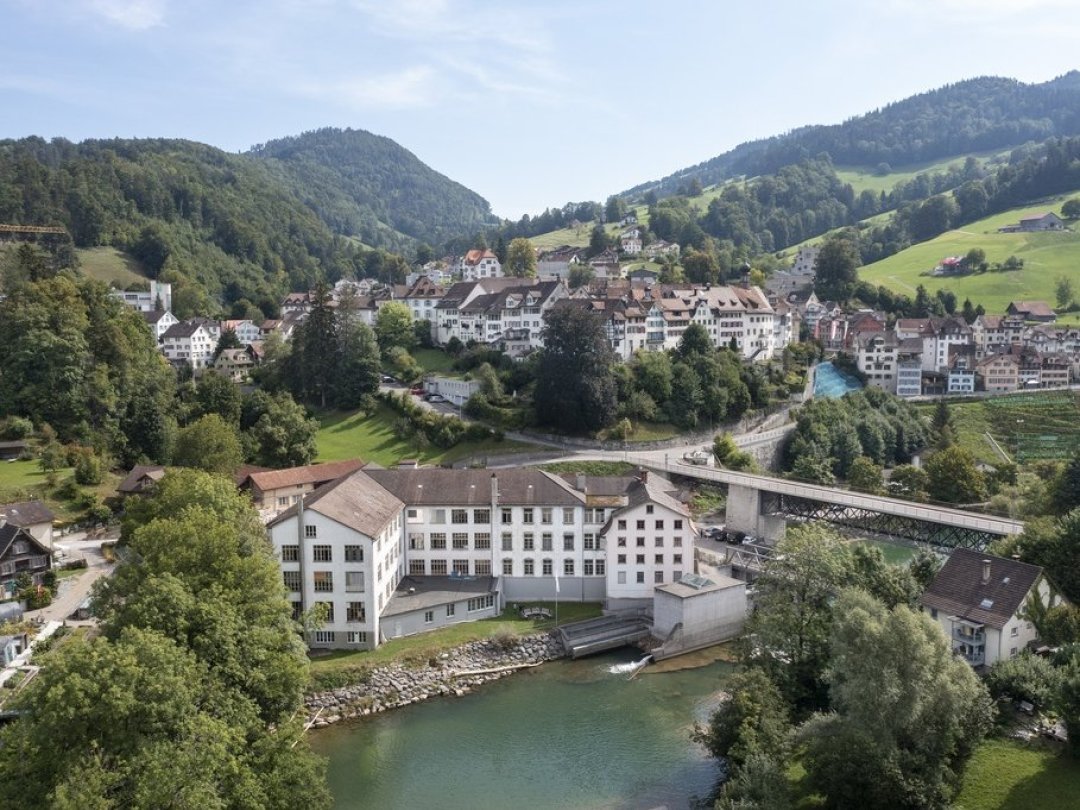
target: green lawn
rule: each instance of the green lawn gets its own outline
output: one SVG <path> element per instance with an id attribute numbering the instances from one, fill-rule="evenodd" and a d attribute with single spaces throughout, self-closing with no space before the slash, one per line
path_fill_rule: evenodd
<path id="1" fill-rule="evenodd" d="M 986 438 L 987 432 L 993 435 L 981 401 L 949 403 L 956 441 L 974 455 L 976 460 L 988 464 L 995 465 L 1003 461 Z M 927 419 L 931 418 L 936 406 L 932 404 L 921 404 L 917 406 Z M 1005 452 L 1012 452 L 1007 448 Z"/>
<path id="2" fill-rule="evenodd" d="M 128 254 L 111 247 L 78 248 L 76 250 L 80 263 L 80 270 L 91 278 L 108 283 L 114 282 L 125 288 L 131 283 L 147 281 L 141 264 Z"/>
<path id="3" fill-rule="evenodd" d="M 430 348 L 432 349 L 416 349 L 411 354 L 425 372 L 433 372 L 444 373 L 451 372 L 454 359 L 445 352 L 439 349 Z"/>
<path id="4" fill-rule="evenodd" d="M 522 619 L 513 608 L 508 608 L 499 616 L 472 622 L 464 622 L 429 632 L 391 640 L 372 651 L 343 651 L 313 658 L 311 667 L 314 675 L 351 671 L 357 673 L 374 667 L 395 663 L 415 663 L 424 662 L 444 651 L 470 642 L 505 634 L 526 635 L 555 627 L 555 619 Z M 601 604 L 594 602 L 560 602 L 558 606 L 559 625 L 601 616 Z M 555 602 L 530 602 L 529 605 L 546 607 L 554 614 Z"/>
<path id="5" fill-rule="evenodd" d="M 429 444 L 423 448 L 397 438 L 392 427 L 399 417 L 388 407 L 381 405 L 373 416 L 367 418 L 361 413 L 330 412 L 319 416 L 321 427 L 317 437 L 318 461 L 330 461 L 357 458 L 387 466 L 392 465 L 405 458 L 414 458 L 425 464 L 452 463 L 471 456 L 481 457 L 487 454 L 503 454 L 536 450 L 535 446 L 519 442 L 487 440 L 480 442 L 464 442 L 447 450 Z"/>
<path id="6" fill-rule="evenodd" d="M 1033 810 L 1044 808 L 1056 810 L 1074 810 L 1080 807 L 1080 764 L 1061 755 L 1054 749 L 1028 745 L 1012 740 L 991 739 L 983 743 L 976 752 L 966 771 L 963 787 L 955 803 L 957 810 Z"/>
<path id="7" fill-rule="evenodd" d="M 1058 753 L 1058 749 L 1037 744 L 1031 745 L 1014 740 L 988 739 L 979 746 L 965 772 L 962 787 L 952 806 L 957 810 L 1080 810 L 1080 764 Z M 811 793 L 805 781 L 806 773 L 801 761 L 797 760 L 788 768 L 788 778 L 792 784 L 795 809 L 808 810 L 825 806 L 823 798 Z"/>
<path id="8" fill-rule="evenodd" d="M 1062 276 L 1072 279 L 1075 288 L 1080 289 L 1080 230 L 1037 233 L 997 233 L 998 228 L 1018 221 L 1021 217 L 1051 210 L 1057 212 L 1064 200 L 1077 196 L 1075 192 L 983 219 L 919 244 L 859 270 L 860 279 L 912 296 L 920 283 L 932 293 L 940 287 L 954 291 L 960 301 L 968 297 L 992 314 L 1003 313 L 1011 300 L 1043 300 L 1053 305 L 1056 279 Z M 973 247 L 983 248 L 990 264 L 1001 262 L 1013 255 L 1024 260 L 1023 270 L 1010 272 L 991 272 L 958 278 L 938 278 L 924 275 L 946 257 L 965 254 Z"/>
<path id="9" fill-rule="evenodd" d="M 36 459 L 23 461 L 19 460 L 8 462 L 0 461 L 0 502 L 7 502 L 30 499 L 40 499 L 54 512 L 60 521 L 77 519 L 84 511 L 71 502 L 59 499 L 47 485 L 46 477 Z M 106 473 L 103 483 L 95 487 L 83 487 L 82 489 L 93 489 L 102 499 L 115 495 L 115 488 L 120 479 L 118 475 Z M 62 484 L 73 475 L 73 468 L 66 468 L 55 471 L 58 485 Z"/>

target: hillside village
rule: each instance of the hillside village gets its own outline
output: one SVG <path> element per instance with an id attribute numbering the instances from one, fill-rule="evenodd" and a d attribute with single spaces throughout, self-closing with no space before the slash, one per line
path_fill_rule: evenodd
<path id="1" fill-rule="evenodd" d="M 322 128 L 234 152 L 171 139 L 0 140 L 0 739 L 0 782 L 12 806 L 134 808 L 714 806 L 719 810 L 870 807 L 899 810 L 1076 806 L 1080 792 L 1080 423 L 1080 72 L 1037 84 L 992 78 L 965 80 L 834 125 L 793 128 L 612 196 L 503 220 L 482 196 L 432 169 L 395 141 L 362 130 Z M 327 86 L 361 106 L 375 97 L 420 115 L 433 99 L 383 78 Z M 440 10 L 408 9 L 427 37 L 476 44 Z M 495 86 L 479 58 L 465 69 L 447 57 L 443 91 L 458 72 Z M 173 29 L 142 8 L 126 24 L 165 38 Z M 536 56 L 548 46 L 502 37 L 493 49 Z M 386 7 L 371 28 L 394 28 L 398 10 Z"/>
<path id="2" fill-rule="evenodd" d="M 507 277 L 491 250 L 477 250 L 416 269 L 403 284 L 390 285 L 367 279 L 338 281 L 331 291 L 331 306 L 346 305 L 355 321 L 374 328 L 380 307 L 395 300 L 407 306 L 415 322 L 429 324 L 431 346 L 481 345 L 520 359 L 543 348 L 544 317 L 555 308 L 571 306 L 599 317 L 614 354 L 625 363 L 638 351 L 673 350 L 690 323 L 703 325 L 716 348 L 734 347 L 746 362 L 769 362 L 779 357 L 785 347 L 801 339 L 819 341 L 826 350 L 850 355 L 858 372 L 873 386 L 903 397 L 958 395 L 1061 387 L 1080 380 L 1080 327 L 1055 325 L 1056 313 L 1045 301 L 1014 301 L 1003 314 L 980 314 L 970 323 L 958 316 L 893 319 L 886 313 L 819 300 L 812 288 L 817 247 L 798 250 L 789 269 L 770 274 L 764 288 L 749 284 L 748 267 L 740 283 L 721 285 L 659 282 L 654 275 L 623 272 L 626 255 L 609 249 L 588 260 L 584 248 L 560 248 L 538 254 L 536 278 Z M 168 361 L 200 370 L 212 367 L 237 383 L 247 379 L 250 370 L 262 362 L 264 342 L 272 333 L 286 341 L 311 310 L 315 293 L 291 293 L 280 302 L 281 318 L 262 321 L 196 318 L 181 322 L 170 313 L 171 285 L 152 281 L 148 292 L 115 292 L 116 297 L 143 313 Z M 586 284 L 572 289 L 568 283 L 570 267 L 584 263 L 597 271 Z M 240 345 L 217 352 L 222 332 L 232 332 Z"/>

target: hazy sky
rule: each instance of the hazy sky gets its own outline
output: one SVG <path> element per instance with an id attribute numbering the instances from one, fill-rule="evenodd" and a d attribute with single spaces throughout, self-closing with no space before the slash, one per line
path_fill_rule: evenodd
<path id="1" fill-rule="evenodd" d="M 1075 0 L 668 0 L 664 2 L 559 0 L 0 0 L 0 137 L 183 136 L 238 152 L 266 140 L 328 125 L 366 129 L 393 138 L 429 165 L 487 197 L 498 215 L 512 218 L 570 201 L 595 199 L 714 156 L 739 143 L 810 123 L 834 123 L 912 94 L 976 75 L 999 75 L 1040 82 L 1080 66 L 1080 3 Z"/>

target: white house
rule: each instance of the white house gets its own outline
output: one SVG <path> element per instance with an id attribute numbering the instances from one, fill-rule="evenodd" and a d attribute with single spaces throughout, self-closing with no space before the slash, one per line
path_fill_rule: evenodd
<path id="1" fill-rule="evenodd" d="M 232 331 L 236 336 L 239 342 L 243 346 L 247 346 L 254 342 L 261 341 L 263 337 L 259 326 L 249 319 L 240 319 L 238 320 L 226 320 L 221 323 L 221 327 L 222 331 Z"/>
<path id="2" fill-rule="evenodd" d="M 360 470 L 321 487 L 269 523 L 268 530 L 282 569 L 283 581 L 296 618 L 320 604 L 327 612 L 326 622 L 307 639 L 312 648 L 375 648 L 380 638 L 379 618 L 404 575 L 404 553 L 402 527 L 404 504 Z"/>
<path id="3" fill-rule="evenodd" d="M 268 530 L 281 559 L 284 580 L 298 614 L 319 601 L 331 603 L 333 618 L 309 642 L 316 647 L 373 647 L 387 638 L 497 614 L 508 601 L 547 600 L 607 600 L 609 606 L 644 604 L 651 600 L 656 586 L 676 581 L 693 570 L 695 531 L 687 509 L 667 491 L 668 483 L 641 477 L 560 476 L 530 468 L 486 470 L 419 468 L 377 469 L 369 466 L 323 486 L 270 522 Z"/>
<path id="4" fill-rule="evenodd" d="M 686 506 L 649 480 L 649 474 L 643 471 L 638 479 L 626 491 L 626 504 L 615 510 L 600 531 L 598 536 L 608 549 L 607 600 L 608 607 L 640 605 L 651 603 L 655 586 L 679 581 L 685 572 L 693 572 L 695 531 Z"/>
<path id="5" fill-rule="evenodd" d="M 220 335 L 215 336 L 207 324 L 194 320 L 179 322 L 170 327 L 163 335 L 161 340 L 163 353 L 169 362 L 175 364 L 187 363 L 194 369 L 206 368 L 210 363 Z"/>
<path id="6" fill-rule="evenodd" d="M 142 311 L 142 315 L 144 319 L 154 335 L 156 341 L 160 344 L 163 336 L 168 329 L 180 321 L 168 310 L 152 310 L 150 311 Z"/>
<path id="7" fill-rule="evenodd" d="M 896 334 L 891 331 L 868 331 L 859 333 L 856 337 L 856 360 L 858 369 L 866 376 L 867 385 L 896 394 L 897 362 L 898 344 Z"/>
<path id="8" fill-rule="evenodd" d="M 564 280 L 568 278 L 571 269 L 585 261 L 586 252 L 584 248 L 566 245 L 541 253 L 538 258 L 537 269 L 537 278 L 541 280 Z"/>
<path id="9" fill-rule="evenodd" d="M 643 241 L 641 237 L 641 232 L 639 228 L 633 227 L 623 232 L 620 236 L 620 249 L 622 253 L 629 255 L 636 255 L 641 253 L 643 249 Z"/>
<path id="10" fill-rule="evenodd" d="M 488 250 L 473 249 L 468 251 L 458 262 L 457 269 L 463 281 L 473 281 L 482 279 L 501 278 L 503 274 L 501 265 L 498 259 L 492 251 Z"/>
<path id="11" fill-rule="evenodd" d="M 122 301 L 128 306 L 142 312 L 150 312 L 156 310 L 170 311 L 172 307 L 172 297 L 171 284 L 150 280 L 148 291 L 134 291 L 112 290 L 109 294 Z"/>
<path id="12" fill-rule="evenodd" d="M 1024 608 L 1031 599 L 1039 598 L 1044 606 L 1050 607 L 1063 601 L 1046 578 L 1041 567 L 968 549 L 955 549 L 920 599 L 921 609 L 938 622 L 956 653 L 974 667 L 992 666 L 996 662 L 1014 657 L 1038 639 L 1036 628 L 1025 616 Z"/>

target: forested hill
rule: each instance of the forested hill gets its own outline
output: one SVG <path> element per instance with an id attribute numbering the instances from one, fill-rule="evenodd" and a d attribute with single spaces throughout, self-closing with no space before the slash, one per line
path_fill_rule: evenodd
<path id="1" fill-rule="evenodd" d="M 488 202 L 481 196 L 430 168 L 393 140 L 361 130 L 325 128 L 296 136 L 283 138 L 252 148 L 249 155 L 262 159 L 296 189 L 306 203 L 336 232 L 360 237 L 367 244 L 380 245 L 378 228 L 370 227 L 373 220 L 410 237 L 436 246 L 454 237 L 475 233 L 495 222 Z"/>
<path id="2" fill-rule="evenodd" d="M 434 172 L 392 141 L 362 132 L 325 130 L 261 146 L 249 154 L 233 154 L 196 142 L 168 139 L 49 141 L 36 137 L 0 141 L 0 223 L 66 226 L 77 247 L 113 246 L 138 259 L 147 275 L 174 283 L 177 315 L 214 313 L 218 301 L 242 314 L 251 303 L 270 315 L 284 291 L 307 288 L 317 277 L 372 276 L 401 282 L 407 269 L 403 259 L 386 251 L 412 253 L 417 239 L 439 243 L 443 234 L 460 235 L 490 217 L 489 204 L 476 194 Z"/>
<path id="3" fill-rule="evenodd" d="M 974 152 L 1007 148 L 1056 136 L 1080 134 L 1080 72 L 1074 71 L 1045 83 L 1027 84 L 1006 78 L 984 77 L 964 81 L 911 97 L 837 125 L 801 127 L 786 134 L 742 144 L 730 151 L 656 181 L 640 184 L 620 195 L 633 198 L 653 189 L 662 197 L 695 180 L 705 187 L 739 175 L 754 176 L 774 173 L 783 167 L 827 152 L 834 164 L 872 167 L 886 162 L 895 168 Z"/>

